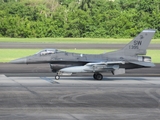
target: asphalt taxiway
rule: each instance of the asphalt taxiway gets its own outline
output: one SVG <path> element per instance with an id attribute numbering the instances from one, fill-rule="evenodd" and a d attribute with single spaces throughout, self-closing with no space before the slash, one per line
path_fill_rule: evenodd
<path id="1" fill-rule="evenodd" d="M 2 48 L 5 49 L 3 48 L 18 49 L 16 48 L 23 49 L 42 49 L 49 48 L 64 49 L 76 49 L 74 48 L 79 49 L 119 49 L 123 48 L 126 44 L 106 44 L 108 43 L 104 44 L 106 43 L 102 44 L 98 44 L 84 43 L 76 43 L 78 44 L 72 43 L 13 43 L 1 42 L 0 46 L 1 50 Z M 160 49 L 160 44 L 150 44 L 149 47 L 149 49 Z"/>
<path id="2" fill-rule="evenodd" d="M 1 73 L 0 78 L 0 119 L 5 120 L 108 120 L 125 120 L 153 120 L 151 119 L 160 120 L 160 77 L 108 77 L 101 81 L 96 81 L 91 77 L 87 76 L 79 77 L 63 77 L 59 80 L 54 80 L 54 77 L 7 77 Z"/>
<path id="3" fill-rule="evenodd" d="M 32 120 L 30 119 L 39 120 L 104 120 L 108 119 L 119 120 L 125 120 L 123 119 L 136 120 L 134 119 L 143 120 L 160 119 L 160 70 L 160 64 L 156 64 L 156 67 L 131 70 L 127 70 L 125 75 L 121 75 L 116 77 L 108 73 L 104 74 L 104 79 L 101 81 L 97 81 L 93 79 L 92 74 L 80 74 L 71 76 L 63 77 L 59 80 L 55 80 L 54 77 L 55 73 L 52 73 L 49 67 L 49 64 L 31 64 L 27 65 L 21 64 L 12 64 L 0 63 L 0 119 L 7 120 Z"/>

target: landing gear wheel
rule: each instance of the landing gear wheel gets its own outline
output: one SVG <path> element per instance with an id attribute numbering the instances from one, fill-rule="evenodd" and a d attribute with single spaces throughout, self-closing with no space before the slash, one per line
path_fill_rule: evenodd
<path id="1" fill-rule="evenodd" d="M 102 80 L 103 79 L 103 75 L 99 73 L 95 73 L 93 76 L 94 79 L 98 80 Z"/>
<path id="2" fill-rule="evenodd" d="M 96 77 L 97 80 L 102 80 L 103 79 L 103 75 L 101 74 L 97 74 Z"/>
<path id="3" fill-rule="evenodd" d="M 60 78 L 59 74 L 58 76 L 57 74 L 55 77 L 56 80 L 59 80 Z"/>
<path id="4" fill-rule="evenodd" d="M 94 73 L 93 76 L 94 79 L 96 79 L 96 75 L 98 74 Z"/>

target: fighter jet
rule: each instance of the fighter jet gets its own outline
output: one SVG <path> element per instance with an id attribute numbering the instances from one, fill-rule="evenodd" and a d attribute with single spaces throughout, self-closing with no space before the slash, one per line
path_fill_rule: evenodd
<path id="1" fill-rule="evenodd" d="M 84 54 L 72 53 L 56 49 L 45 49 L 33 55 L 18 59 L 12 61 L 9 63 L 20 64 L 32 64 L 45 63 L 49 63 L 52 71 L 57 73 L 55 77 L 56 80 L 60 79 L 61 74 L 62 75 L 70 75 L 74 73 L 93 73 L 93 78 L 96 80 L 100 80 L 104 79 L 102 73 L 106 72 L 110 72 L 114 75 L 124 74 L 126 69 L 145 68 L 156 66 L 151 61 L 151 57 L 147 56 L 145 56 L 146 54 L 146 50 L 149 45 L 150 42 L 156 31 L 152 29 L 146 29 L 148 30 L 144 30 L 138 35 L 129 43 L 121 49 L 116 51 L 100 54 Z"/>

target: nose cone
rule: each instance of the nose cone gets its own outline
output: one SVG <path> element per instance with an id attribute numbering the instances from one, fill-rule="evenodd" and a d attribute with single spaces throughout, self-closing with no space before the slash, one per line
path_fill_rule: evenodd
<path id="1" fill-rule="evenodd" d="M 26 64 L 27 63 L 27 59 L 25 58 L 19 58 L 21 59 L 17 59 L 9 62 L 9 63 L 14 64 Z"/>

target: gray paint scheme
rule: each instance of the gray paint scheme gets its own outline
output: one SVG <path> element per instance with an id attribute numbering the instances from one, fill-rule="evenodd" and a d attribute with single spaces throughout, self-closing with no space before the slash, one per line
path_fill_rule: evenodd
<path id="1" fill-rule="evenodd" d="M 144 30 L 138 35 L 129 43 L 123 48 L 119 50 L 107 53 L 99 54 L 82 54 L 72 53 L 55 49 L 46 49 L 39 52 L 31 56 L 26 57 L 14 60 L 9 63 L 20 64 L 28 64 L 49 63 L 51 68 L 53 72 L 57 72 L 57 74 L 55 78 L 58 79 L 60 78 L 60 75 L 64 75 L 68 74 L 69 75 L 73 73 L 82 72 L 93 72 L 94 74 L 94 78 L 98 80 L 104 79 L 101 73 L 102 72 L 112 72 L 113 75 L 121 74 L 125 74 L 125 69 L 130 69 L 147 67 L 151 67 L 155 66 L 151 61 L 151 57 L 143 56 L 141 55 L 146 55 L 146 49 L 147 49 L 152 38 L 154 36 L 155 30 L 151 29 L 147 29 L 149 30 Z"/>

